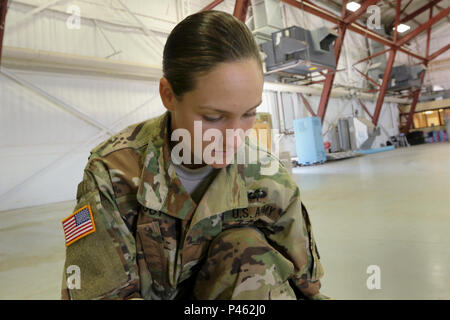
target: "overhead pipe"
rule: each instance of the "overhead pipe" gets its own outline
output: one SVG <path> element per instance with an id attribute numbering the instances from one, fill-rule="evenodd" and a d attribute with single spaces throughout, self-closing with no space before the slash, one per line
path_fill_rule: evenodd
<path id="1" fill-rule="evenodd" d="M 264 82 L 264 90 L 268 91 L 281 92 L 292 92 L 297 93 L 310 94 L 316 96 L 321 96 L 323 90 L 323 86 L 300 86 L 296 85 L 279 83 L 271 82 Z M 332 98 L 350 98 L 348 99 L 359 98 L 364 100 L 377 101 L 377 95 L 375 94 L 364 92 L 363 88 L 359 90 L 352 88 L 353 89 L 341 88 L 334 88 L 329 96 Z M 400 104 L 408 104 L 412 101 L 410 99 L 394 97 L 387 97 L 383 100 L 386 102 L 390 102 Z"/>
<path id="2" fill-rule="evenodd" d="M 89 74 L 111 76 L 111 75 L 129 78 L 148 80 L 159 80 L 162 76 L 162 67 L 158 65 L 143 64 L 132 62 L 127 62 L 102 58 L 52 52 L 41 50 L 11 47 L 4 47 L 3 54 L 3 65 L 8 68 L 34 70 L 45 70 L 63 72 L 87 73 Z"/>

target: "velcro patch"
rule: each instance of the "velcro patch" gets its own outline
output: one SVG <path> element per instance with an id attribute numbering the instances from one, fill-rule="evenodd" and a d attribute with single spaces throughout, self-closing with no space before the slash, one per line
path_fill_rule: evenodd
<path id="1" fill-rule="evenodd" d="M 65 236 L 65 243 L 66 247 L 70 245 L 80 239 L 96 231 L 91 208 L 89 203 L 73 213 L 68 217 L 62 221 L 63 228 Z"/>

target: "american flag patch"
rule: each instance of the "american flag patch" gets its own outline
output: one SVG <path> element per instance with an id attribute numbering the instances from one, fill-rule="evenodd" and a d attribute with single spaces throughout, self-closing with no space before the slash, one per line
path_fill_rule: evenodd
<path id="1" fill-rule="evenodd" d="M 62 221 L 63 228 L 65 236 L 65 240 L 66 246 L 70 246 L 69 245 L 91 233 L 95 232 L 95 225 L 93 219 L 92 212 L 89 204 L 84 206 Z"/>

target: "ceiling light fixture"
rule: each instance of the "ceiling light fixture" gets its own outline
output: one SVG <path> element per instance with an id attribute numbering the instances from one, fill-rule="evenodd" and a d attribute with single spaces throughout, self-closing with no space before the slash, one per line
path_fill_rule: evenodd
<path id="1" fill-rule="evenodd" d="M 398 32 L 401 33 L 402 33 L 409 30 L 410 28 L 410 26 L 403 24 L 399 24 L 398 27 Z M 395 31 L 395 28 L 394 29 Z"/>
<path id="2" fill-rule="evenodd" d="M 361 6 L 360 4 L 352 1 L 353 2 L 347 3 L 346 8 L 350 11 L 354 12 L 358 10 Z"/>

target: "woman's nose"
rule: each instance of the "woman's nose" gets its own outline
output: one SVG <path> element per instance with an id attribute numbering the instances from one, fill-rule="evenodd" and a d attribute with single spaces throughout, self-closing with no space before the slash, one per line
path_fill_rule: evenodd
<path id="1" fill-rule="evenodd" d="M 232 148 L 236 150 L 243 143 L 245 139 L 245 131 L 240 124 L 239 121 L 234 121 L 230 122 L 225 131 L 225 135 L 226 139 L 227 149 L 231 149 Z"/>

